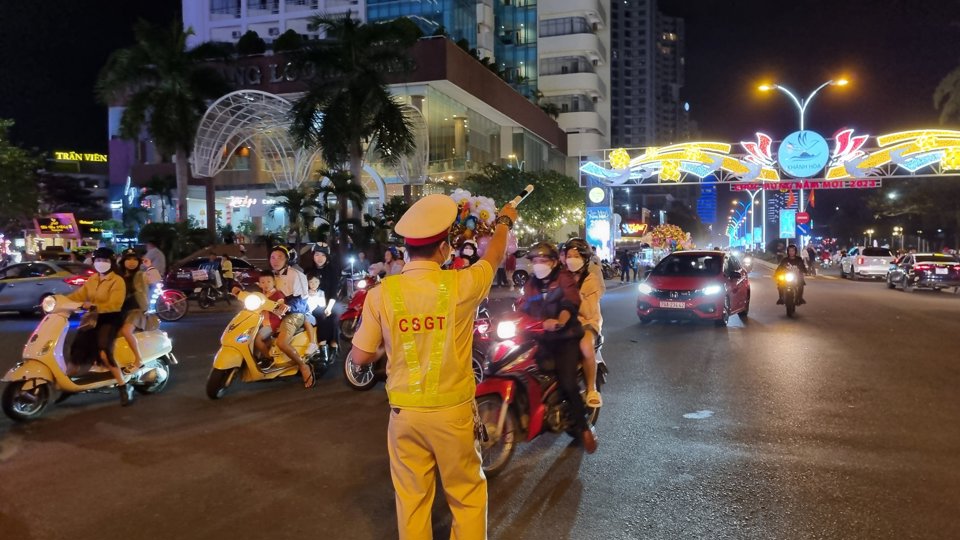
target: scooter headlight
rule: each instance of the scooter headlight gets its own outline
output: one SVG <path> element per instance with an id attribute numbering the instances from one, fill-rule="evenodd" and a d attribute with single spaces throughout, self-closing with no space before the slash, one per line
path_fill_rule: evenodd
<path id="1" fill-rule="evenodd" d="M 56 300 L 53 296 L 49 296 L 44 298 L 41 304 L 42 310 L 46 313 L 52 313 L 56 308 Z"/>
<path id="2" fill-rule="evenodd" d="M 788 273 L 784 275 L 784 277 L 785 281 L 789 283 L 796 281 L 796 275 L 792 273 Z"/>
<path id="3" fill-rule="evenodd" d="M 247 310 L 254 311 L 258 311 L 264 303 L 264 299 L 259 295 L 255 294 L 251 294 L 244 299 L 244 306 Z"/>
<path id="4" fill-rule="evenodd" d="M 497 326 L 497 337 L 502 340 L 513 339 L 517 334 L 517 327 L 515 322 L 511 321 L 500 321 Z"/>
<path id="5" fill-rule="evenodd" d="M 362 290 L 367 288 L 368 284 L 366 279 L 361 279 L 356 283 L 356 287 L 358 290 Z"/>

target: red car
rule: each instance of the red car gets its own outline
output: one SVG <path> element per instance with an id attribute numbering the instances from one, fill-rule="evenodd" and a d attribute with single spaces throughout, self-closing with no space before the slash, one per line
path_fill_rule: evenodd
<path id="1" fill-rule="evenodd" d="M 199 257 L 182 265 L 178 268 L 168 271 L 164 281 L 164 288 L 179 290 L 190 296 L 196 285 L 192 276 L 192 271 L 206 268 L 210 263 L 207 258 Z M 233 265 L 234 279 L 246 287 L 256 283 L 260 274 L 260 270 L 241 258 L 229 257 Z M 218 271 L 220 271 L 220 265 L 219 260 L 214 263 Z"/>
<path id="2" fill-rule="evenodd" d="M 726 326 L 730 316 L 737 313 L 744 321 L 749 313 L 750 299 L 750 288 L 748 274 L 736 257 L 729 253 L 721 251 L 683 251 L 672 253 L 660 261 L 640 285 L 637 303 L 637 315 L 645 323 L 655 319 L 670 320 L 690 319 L 697 320 L 714 320 L 717 326 Z"/>

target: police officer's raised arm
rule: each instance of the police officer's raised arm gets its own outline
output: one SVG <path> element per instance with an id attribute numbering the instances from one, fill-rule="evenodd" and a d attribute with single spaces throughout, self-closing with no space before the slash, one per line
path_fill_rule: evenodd
<path id="1" fill-rule="evenodd" d="M 518 217 L 517 208 L 508 202 L 501 210 L 498 215 L 493 236 L 482 259 L 488 262 L 493 269 L 497 269 L 503 261 L 506 255 L 507 239 L 509 231 Z"/>

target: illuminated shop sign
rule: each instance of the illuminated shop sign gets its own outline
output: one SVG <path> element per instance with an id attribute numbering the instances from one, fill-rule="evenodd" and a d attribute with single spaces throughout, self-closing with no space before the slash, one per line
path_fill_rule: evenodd
<path id="1" fill-rule="evenodd" d="M 84 153 L 72 151 L 53 151 L 55 161 L 84 162 L 108 163 L 108 156 L 104 154 L 94 153 Z"/>
<path id="2" fill-rule="evenodd" d="M 60 213 L 36 218 L 34 220 L 37 233 L 42 236 L 58 236 L 79 237 L 78 228 L 73 214 L 65 213 Z"/>
<path id="3" fill-rule="evenodd" d="M 631 221 L 620 222 L 620 231 L 622 236 L 637 237 L 642 236 L 647 232 L 648 224 L 641 222 Z"/>
<path id="4" fill-rule="evenodd" d="M 79 218 L 77 221 L 80 231 L 83 236 L 89 236 L 102 234 L 103 232 L 102 221 Z"/>
<path id="5" fill-rule="evenodd" d="M 261 204 L 264 205 L 273 205 L 277 203 L 277 200 L 268 198 L 259 199 L 246 196 L 229 196 L 227 202 L 230 207 L 237 208 L 249 208 L 255 205 Z"/>

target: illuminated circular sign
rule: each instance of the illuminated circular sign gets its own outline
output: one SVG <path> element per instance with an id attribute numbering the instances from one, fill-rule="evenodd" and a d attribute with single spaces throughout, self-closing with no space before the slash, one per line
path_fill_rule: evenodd
<path id="1" fill-rule="evenodd" d="M 594 203 L 598 203 L 602 202 L 605 198 L 605 189 L 598 187 L 594 187 L 589 190 L 588 195 L 590 201 Z"/>
<path id="2" fill-rule="evenodd" d="M 778 151 L 778 160 L 782 170 L 793 177 L 806 178 L 814 176 L 826 166 L 829 158 L 829 147 L 826 140 L 814 131 L 804 130 L 792 133 L 786 137 L 780 145 Z"/>

